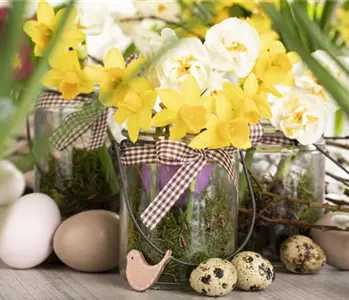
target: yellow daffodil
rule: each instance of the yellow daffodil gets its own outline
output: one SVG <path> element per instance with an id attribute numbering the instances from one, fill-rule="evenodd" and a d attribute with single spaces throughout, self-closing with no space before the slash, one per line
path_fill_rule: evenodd
<path id="1" fill-rule="evenodd" d="M 211 114 L 208 119 L 206 127 L 207 129 L 195 137 L 191 142 L 189 146 L 195 149 L 203 149 L 207 148 L 214 149 L 232 146 L 242 149 L 246 149 L 251 147 L 250 135 L 250 131 L 249 127 L 247 123 L 244 119 L 240 118 L 234 119 L 227 119 L 227 115 L 225 110 L 219 108 L 217 111 L 217 115 Z"/>
<path id="2" fill-rule="evenodd" d="M 78 56 L 76 51 L 71 51 L 66 54 L 59 56 L 53 56 L 50 60 L 50 65 L 52 69 L 48 71 L 43 80 L 43 85 L 49 88 L 56 88 L 62 93 L 62 97 L 67 100 L 71 100 L 81 93 L 90 93 L 94 91 L 94 87 L 93 83 L 90 79 L 82 69 L 79 63 Z"/>
<path id="3" fill-rule="evenodd" d="M 242 89 L 238 86 L 231 83 L 224 83 L 223 90 L 224 95 L 226 99 L 233 103 L 232 108 L 234 107 L 240 109 L 232 117 L 236 117 L 239 115 L 250 124 L 256 125 L 260 120 L 264 118 L 268 119 L 272 117 L 270 106 L 267 101 L 265 96 L 259 94 L 259 87 L 257 79 L 255 74 L 251 73 L 247 78 L 244 83 Z"/>
<path id="4" fill-rule="evenodd" d="M 280 97 L 282 95 L 273 87 L 277 84 L 283 84 L 289 86 L 294 85 L 294 75 L 292 71 L 292 66 L 293 68 L 291 57 L 286 52 L 284 45 L 279 41 L 271 40 L 267 45 L 263 45 L 259 58 L 257 60 L 254 70 L 254 72 L 257 76 L 260 88 L 260 92 L 268 92 Z"/>
<path id="5" fill-rule="evenodd" d="M 108 51 L 104 60 L 104 67 L 100 66 L 87 66 L 85 70 L 92 80 L 100 85 L 100 100 L 104 106 L 108 107 L 113 106 L 117 106 L 119 102 L 123 100 L 127 93 L 130 89 L 128 85 L 133 76 L 137 74 L 144 62 L 144 58 L 140 58 L 132 61 L 126 68 L 126 65 L 123 56 L 119 50 L 115 48 L 113 48 Z"/>
<path id="6" fill-rule="evenodd" d="M 166 108 L 156 114 L 153 118 L 153 126 L 160 127 L 172 124 L 173 125 L 170 130 L 170 139 L 174 140 L 178 140 L 184 137 L 188 133 L 197 134 L 204 128 L 207 122 L 209 113 L 211 109 L 213 100 L 212 96 L 200 96 L 200 88 L 194 77 L 189 75 L 180 86 L 181 90 L 181 94 L 180 94 L 173 90 L 163 89 L 158 90 L 158 94 L 162 103 Z"/>
<path id="7" fill-rule="evenodd" d="M 347 10 L 343 8 L 339 8 L 337 11 L 338 24 L 337 28 L 341 34 L 344 41 L 348 42 L 349 40 L 349 10 Z"/>
<path id="8" fill-rule="evenodd" d="M 130 84 L 130 89 L 126 95 L 123 100 L 118 103 L 118 108 L 114 116 L 115 121 L 120 124 L 127 122 L 127 127 L 130 139 L 132 142 L 136 142 L 138 138 L 140 129 L 150 130 L 151 126 L 151 122 L 152 110 L 154 106 L 157 96 L 157 94 L 152 85 L 147 79 L 139 77 L 133 80 Z"/>
<path id="9" fill-rule="evenodd" d="M 279 39 L 279 37 L 278 33 L 273 30 L 272 27 L 272 23 L 270 19 L 265 13 L 261 12 L 261 13 L 251 15 L 249 18 L 245 19 L 246 22 L 250 24 L 253 28 L 255 28 L 260 35 L 261 43 L 261 48 L 263 48 L 263 44 L 264 44 L 270 41 Z"/>
<path id="10" fill-rule="evenodd" d="M 65 9 L 61 9 L 56 15 L 53 8 L 45 1 L 41 0 L 38 6 L 37 15 L 37 20 L 30 20 L 24 23 L 24 31 L 31 39 L 35 43 L 34 54 L 36 56 L 42 56 L 44 51 L 52 39 L 55 34 L 61 19 L 65 13 Z M 74 47 L 85 40 L 85 34 L 76 27 L 73 23 L 75 19 L 77 14 L 77 10 L 74 10 L 65 26 L 65 29 L 59 44 L 58 48 L 57 53 L 62 49 L 70 47 Z"/>

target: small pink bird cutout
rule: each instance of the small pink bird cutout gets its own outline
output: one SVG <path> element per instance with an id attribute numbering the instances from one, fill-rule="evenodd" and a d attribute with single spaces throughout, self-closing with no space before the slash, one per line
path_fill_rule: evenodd
<path id="1" fill-rule="evenodd" d="M 164 258 L 156 265 L 149 265 L 146 261 L 142 253 L 137 250 L 132 250 L 128 253 L 127 258 L 126 275 L 128 282 L 133 289 L 140 292 L 146 290 L 156 283 L 162 273 L 164 269 L 171 259 L 172 251 L 170 250 L 166 251 Z"/>

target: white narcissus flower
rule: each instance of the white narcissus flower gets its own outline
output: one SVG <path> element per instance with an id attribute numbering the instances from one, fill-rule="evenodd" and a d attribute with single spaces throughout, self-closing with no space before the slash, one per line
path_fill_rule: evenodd
<path id="1" fill-rule="evenodd" d="M 140 48 L 140 53 L 148 60 L 150 60 L 159 55 L 161 50 L 178 40 L 178 38 L 176 34 L 173 30 L 169 28 L 166 28 L 162 30 L 160 35 L 158 34 L 154 35 L 148 42 L 148 43 L 143 46 L 145 47 Z"/>
<path id="2" fill-rule="evenodd" d="M 293 88 L 281 98 L 272 105 L 272 117 L 271 121 L 272 125 L 283 132 L 286 137 L 297 140 L 299 142 L 304 145 L 309 145 L 314 143 L 319 140 L 324 133 L 325 132 L 328 118 L 328 111 L 319 97 L 309 92 L 305 89 L 297 88 Z"/>
<path id="3" fill-rule="evenodd" d="M 237 81 L 233 80 L 233 77 L 231 80 L 227 79 L 227 77 L 226 73 L 219 72 L 217 71 L 213 71 L 211 77 L 208 88 L 207 89 L 204 95 L 211 96 L 215 96 L 216 92 L 222 90 L 223 88 L 223 83 L 227 82 L 231 82 L 234 81 L 234 83 L 237 83 Z"/>
<path id="4" fill-rule="evenodd" d="M 106 0 L 95 2 L 87 2 L 79 1 L 77 6 L 78 10 L 78 22 L 80 26 L 87 35 L 98 35 L 102 33 L 108 13 L 108 1 Z"/>
<path id="5" fill-rule="evenodd" d="M 206 34 L 205 47 L 206 47 L 212 63 L 213 68 L 219 71 L 231 72 L 240 78 L 246 77 L 252 70 L 259 55 L 260 49 L 260 38 L 258 32 L 251 26 L 248 23 L 237 18 L 229 18 L 214 26 L 209 29 Z"/>
<path id="6" fill-rule="evenodd" d="M 159 59 L 155 61 L 156 74 L 162 88 L 178 89 L 180 83 L 182 83 L 188 75 L 192 75 L 197 81 L 201 90 L 204 91 L 208 87 L 212 71 L 211 64 L 206 50 L 201 41 L 197 38 L 184 38 L 177 41 L 173 47 L 165 49 Z"/>
<path id="7" fill-rule="evenodd" d="M 163 19 L 167 21 L 177 22 L 180 20 L 181 8 L 177 0 L 172 0 L 162 1 L 154 0 L 137 0 L 133 1 L 136 13 L 137 16 L 142 17 L 147 17 L 152 16 L 157 17 Z"/>
<path id="8" fill-rule="evenodd" d="M 294 67 L 294 71 L 296 79 L 295 82 L 296 86 L 306 89 L 317 96 L 324 101 L 324 103 L 328 110 L 333 113 L 338 109 L 337 105 L 330 95 L 318 81 L 308 68 L 304 63 L 300 63 Z M 312 54 L 331 74 L 345 86 L 349 86 L 349 79 L 346 75 L 335 63 L 328 54 L 324 51 L 318 50 Z M 343 63 L 349 66 L 349 57 L 338 57 Z"/>

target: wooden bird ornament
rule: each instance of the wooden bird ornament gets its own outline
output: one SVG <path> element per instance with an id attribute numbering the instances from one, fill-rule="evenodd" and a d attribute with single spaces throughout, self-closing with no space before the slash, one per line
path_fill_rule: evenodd
<path id="1" fill-rule="evenodd" d="M 146 261 L 143 255 L 140 251 L 136 250 L 132 250 L 128 253 L 127 258 L 126 275 L 129 285 L 135 290 L 140 292 L 145 291 L 155 284 L 161 275 L 164 269 L 171 259 L 172 251 L 170 250 L 166 251 L 165 255 L 159 263 L 155 265 L 149 265 Z"/>

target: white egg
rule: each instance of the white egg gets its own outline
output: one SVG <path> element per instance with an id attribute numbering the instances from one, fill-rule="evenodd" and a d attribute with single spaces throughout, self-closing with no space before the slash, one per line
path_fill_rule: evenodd
<path id="1" fill-rule="evenodd" d="M 14 164 L 9 161 L 5 160 L 1 160 L 0 163 L 0 205 L 8 204 L 15 201 L 23 194 L 25 187 L 25 178 L 23 174 L 18 170 Z"/>
<path id="2" fill-rule="evenodd" d="M 21 269 L 32 268 L 42 263 L 52 252 L 52 242 L 54 233 L 61 221 L 60 213 L 57 205 L 53 199 L 46 195 L 38 193 L 34 193 L 22 197 L 8 207 L 7 211 L 3 215 L 1 220 L 3 224 L 1 229 L 0 248 L 0 257 L 4 263 L 11 267 Z"/>
<path id="3" fill-rule="evenodd" d="M 237 273 L 235 268 L 229 261 L 216 258 L 212 258 L 202 263 L 195 269 L 191 273 L 189 281 L 191 286 L 196 292 L 204 294 L 208 296 L 223 296 L 228 294 L 235 287 L 237 279 Z"/>
<path id="4" fill-rule="evenodd" d="M 232 261 L 232 263 L 235 267 L 237 271 L 238 280 L 237 281 L 237 288 L 248 291 L 257 291 L 262 290 L 268 287 L 275 279 L 275 272 L 273 267 L 271 263 L 261 255 L 257 253 L 248 251 L 244 251 L 236 255 Z"/>

